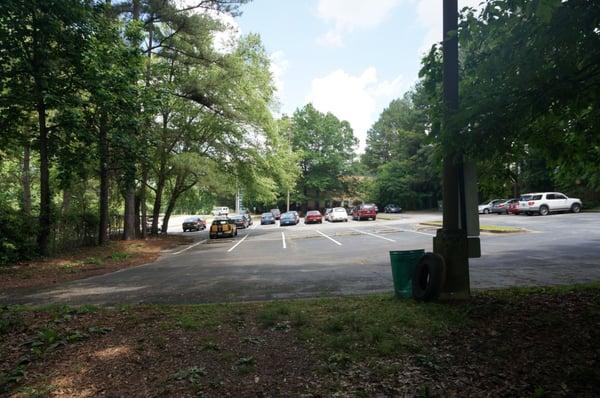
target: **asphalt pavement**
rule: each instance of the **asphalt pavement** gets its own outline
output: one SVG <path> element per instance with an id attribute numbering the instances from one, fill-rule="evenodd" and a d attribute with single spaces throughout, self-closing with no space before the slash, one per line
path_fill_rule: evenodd
<path id="1" fill-rule="evenodd" d="M 424 249 L 431 252 L 434 229 L 423 229 L 418 222 L 441 220 L 441 214 L 422 212 L 389 216 L 375 221 L 354 221 L 280 227 L 276 225 L 262 226 L 255 224 L 247 230 L 241 230 L 236 238 L 209 240 L 207 231 L 187 233 L 195 242 L 165 252 L 153 263 L 68 283 L 48 289 L 0 295 L 0 303 L 40 304 L 53 303 L 84 304 L 160 303 L 196 303 L 312 297 L 392 291 L 392 281 L 389 257 L 389 250 Z M 600 279 L 600 213 L 564 214 L 542 216 L 481 215 L 479 223 L 520 227 L 528 230 L 524 233 L 481 235 L 482 257 L 470 260 L 470 278 L 472 288 L 496 288 L 514 286 L 548 285 L 587 282 Z M 174 218 L 170 232 L 181 233 L 180 218 Z"/>

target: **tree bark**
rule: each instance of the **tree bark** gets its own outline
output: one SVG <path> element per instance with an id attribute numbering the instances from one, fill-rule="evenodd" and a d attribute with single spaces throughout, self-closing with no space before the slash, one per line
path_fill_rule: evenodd
<path id="1" fill-rule="evenodd" d="M 148 178 L 148 168 L 145 162 L 142 166 L 142 180 L 140 190 L 140 201 L 141 223 L 141 236 L 144 240 L 147 235 L 147 216 L 146 193 L 146 186 Z"/>
<path id="2" fill-rule="evenodd" d="M 139 191 L 135 196 L 135 203 L 134 207 L 135 219 L 134 224 L 136 237 L 140 237 L 141 236 L 141 232 L 140 227 L 141 226 L 140 221 L 140 204 L 141 206 Z"/>
<path id="3" fill-rule="evenodd" d="M 131 240 L 135 238 L 135 187 L 133 181 L 128 181 L 124 197 L 125 201 L 124 222 L 123 240 Z"/>
<path id="4" fill-rule="evenodd" d="M 30 163 L 30 146 L 29 142 L 24 143 L 23 156 L 21 172 L 22 196 L 22 210 L 23 214 L 27 217 L 31 217 L 31 186 Z"/>
<path id="5" fill-rule="evenodd" d="M 40 200 L 39 227 L 37 239 L 38 248 L 41 255 L 45 256 L 49 254 L 49 238 L 51 231 L 51 197 L 49 175 L 48 131 L 46 123 L 46 107 L 41 92 L 38 96 L 36 108 L 37 108 L 39 129 L 39 137 L 38 141 L 40 158 Z"/>
<path id="6" fill-rule="evenodd" d="M 99 168 L 100 186 L 99 209 L 99 223 L 98 244 L 101 245 L 105 244 L 109 239 L 108 231 L 109 219 L 109 155 L 109 147 L 106 116 L 103 114 L 100 119 L 99 134 Z"/>

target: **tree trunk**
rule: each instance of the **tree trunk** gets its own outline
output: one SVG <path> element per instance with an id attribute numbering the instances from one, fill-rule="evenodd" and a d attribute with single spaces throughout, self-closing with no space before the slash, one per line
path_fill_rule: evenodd
<path id="1" fill-rule="evenodd" d="M 108 231 L 109 219 L 109 147 L 106 116 L 103 114 L 100 119 L 99 134 L 99 168 L 100 186 L 99 209 L 99 223 L 98 244 L 101 245 L 105 244 L 109 239 Z"/>
<path id="2" fill-rule="evenodd" d="M 316 192 L 316 200 L 315 207 L 316 209 L 320 209 L 320 190 L 317 189 Z"/>
<path id="3" fill-rule="evenodd" d="M 39 130 L 39 138 L 40 170 L 40 200 L 39 227 L 37 239 L 38 248 L 41 255 L 45 256 L 49 254 L 49 238 L 51 231 L 51 197 L 49 175 L 48 131 L 46 123 L 46 107 L 42 96 L 40 92 L 37 102 L 37 107 Z"/>
<path id="4" fill-rule="evenodd" d="M 141 232 L 140 227 L 141 226 L 140 221 L 140 198 L 139 191 L 135 196 L 135 202 L 134 207 L 135 219 L 134 224 L 136 237 L 140 237 L 141 236 Z"/>
<path id="5" fill-rule="evenodd" d="M 23 214 L 27 217 L 31 217 L 31 187 L 30 164 L 30 145 L 27 141 L 24 146 L 21 172 L 22 194 L 22 210 Z"/>
<path id="6" fill-rule="evenodd" d="M 159 172 L 156 190 L 152 216 L 151 235 L 158 235 L 158 220 L 162 203 L 162 196 L 164 189 L 165 183 L 165 179 L 164 172 L 161 165 Z"/>
<path id="7" fill-rule="evenodd" d="M 147 216 L 146 193 L 146 186 L 148 178 L 148 168 L 145 162 L 142 166 L 142 180 L 140 190 L 140 200 L 141 222 L 141 235 L 142 239 L 145 239 L 147 235 Z"/>
<path id="8" fill-rule="evenodd" d="M 124 197 L 125 201 L 124 222 L 123 240 L 131 240 L 135 238 L 135 189 L 133 181 L 128 181 Z"/>

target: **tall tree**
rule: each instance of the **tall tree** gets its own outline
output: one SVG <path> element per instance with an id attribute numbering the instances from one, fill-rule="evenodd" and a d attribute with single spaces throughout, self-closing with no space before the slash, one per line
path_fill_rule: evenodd
<path id="1" fill-rule="evenodd" d="M 350 125 L 347 121 L 341 121 L 331 113 L 324 114 L 316 110 L 312 104 L 307 104 L 302 108 L 295 111 L 292 118 L 292 148 L 299 153 L 302 177 L 300 181 L 305 203 L 308 202 L 309 197 L 313 192 L 317 208 L 320 207 L 321 193 L 341 189 L 342 185 L 341 178 L 348 170 L 354 157 L 354 148 L 357 142 Z"/>
<path id="2" fill-rule="evenodd" d="M 33 110 L 37 113 L 37 147 L 39 155 L 40 179 L 40 193 L 38 247 L 41 254 L 48 254 L 52 222 L 52 198 L 50 182 L 50 166 L 53 155 L 51 134 L 55 128 L 51 120 L 51 112 L 59 108 L 66 98 L 76 93 L 81 69 L 81 50 L 89 29 L 89 8 L 87 2 L 75 0 L 35 0 L 27 2 L 16 0 L 7 0 L 0 3 L 0 51 L 2 55 L 3 72 L 0 79 L 3 86 L 10 84 L 11 88 L 4 100 L 24 109 Z"/>

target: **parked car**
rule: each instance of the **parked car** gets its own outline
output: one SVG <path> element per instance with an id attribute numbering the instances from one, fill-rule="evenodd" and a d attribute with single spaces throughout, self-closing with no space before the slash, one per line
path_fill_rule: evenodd
<path id="1" fill-rule="evenodd" d="M 251 214 L 247 211 L 243 211 L 242 210 L 241 215 L 245 217 L 248 223 L 248 225 L 253 225 L 253 222 Z"/>
<path id="2" fill-rule="evenodd" d="M 575 198 L 570 198 L 561 193 L 555 192 L 546 192 L 542 193 L 533 193 L 522 195 L 519 202 L 519 207 L 520 211 L 528 215 L 536 213 L 546 216 L 552 212 L 565 211 L 570 211 L 574 213 L 580 212 L 582 205 L 581 199 Z"/>
<path id="3" fill-rule="evenodd" d="M 518 215 L 520 214 L 519 199 L 519 198 L 515 199 L 511 199 L 511 201 L 509 201 L 508 209 L 507 210 L 507 214 L 513 214 Z"/>
<path id="4" fill-rule="evenodd" d="M 509 200 L 507 199 L 500 199 L 499 201 L 494 203 L 490 209 L 490 213 L 501 214 L 506 214 L 506 210 L 508 205 L 505 203 Z"/>
<path id="5" fill-rule="evenodd" d="M 146 220 L 146 229 L 148 233 L 151 232 L 152 222 L 153 222 L 153 218 L 152 216 L 148 216 Z M 158 229 L 160 232 L 162 228 L 162 224 L 163 218 L 161 217 L 159 217 L 158 222 Z"/>
<path id="6" fill-rule="evenodd" d="M 280 215 L 280 226 L 291 225 L 295 225 L 298 223 L 296 217 L 296 215 L 292 212 L 287 212 Z"/>
<path id="7" fill-rule="evenodd" d="M 281 215 L 281 213 L 279 209 L 275 208 L 273 209 L 270 210 L 270 211 L 273 215 L 276 220 L 279 220 Z"/>
<path id="8" fill-rule="evenodd" d="M 509 214 L 509 210 L 512 205 L 513 207 L 513 212 L 515 208 L 514 204 L 518 204 L 519 200 L 518 198 L 514 198 L 512 199 L 508 199 L 502 202 L 495 204 L 492 208 L 492 213 L 501 214 Z"/>
<path id="9" fill-rule="evenodd" d="M 326 221 L 330 221 L 330 217 L 329 219 L 330 214 L 333 209 L 331 208 L 325 208 L 324 213 L 323 212 L 324 216 L 324 217 Z"/>
<path id="10" fill-rule="evenodd" d="M 200 231 L 205 229 L 206 227 L 206 223 L 201 217 L 197 216 L 193 216 L 186 219 L 184 221 L 182 225 L 183 232 L 190 231 Z"/>
<path id="11" fill-rule="evenodd" d="M 384 213 L 400 213 L 402 212 L 402 208 L 399 206 L 395 204 L 389 204 L 384 207 Z"/>
<path id="12" fill-rule="evenodd" d="M 214 207 L 211 212 L 212 215 L 216 217 L 217 216 L 227 216 L 229 213 L 229 208 L 227 207 Z"/>
<path id="13" fill-rule="evenodd" d="M 504 200 L 501 199 L 495 199 L 488 202 L 481 204 L 478 206 L 478 210 L 479 214 L 488 214 L 492 212 L 492 208 L 495 204 L 500 202 Z"/>
<path id="14" fill-rule="evenodd" d="M 296 222 L 297 225 L 300 221 L 300 216 L 298 212 L 296 211 L 289 211 L 294 214 Z"/>
<path id="15" fill-rule="evenodd" d="M 235 222 L 227 217 L 219 216 L 214 219 L 212 223 L 209 231 L 209 235 L 210 239 L 215 239 L 221 237 L 232 237 L 237 236 L 237 228 Z"/>
<path id="16" fill-rule="evenodd" d="M 337 208 L 333 208 L 330 214 L 329 218 L 331 222 L 341 221 L 346 222 L 348 221 L 348 216 L 346 210 L 342 207 L 335 207 Z"/>
<path id="17" fill-rule="evenodd" d="M 353 220 L 359 221 L 365 219 L 367 220 L 370 219 L 376 220 L 376 214 L 377 214 L 375 205 L 371 204 L 364 204 L 354 208 L 352 215 Z"/>
<path id="18" fill-rule="evenodd" d="M 237 228 L 247 228 L 249 225 L 247 218 L 243 215 L 239 214 L 241 215 L 233 215 L 229 217 L 232 221 L 233 220 Z"/>
<path id="19" fill-rule="evenodd" d="M 276 219 L 275 218 L 271 212 L 267 213 L 263 213 L 261 216 L 261 225 L 271 224 L 275 224 L 276 223 Z"/>
<path id="20" fill-rule="evenodd" d="M 322 217 L 321 213 L 317 210 L 311 210 L 306 213 L 306 215 L 304 221 L 305 224 L 314 223 L 322 223 Z"/>

